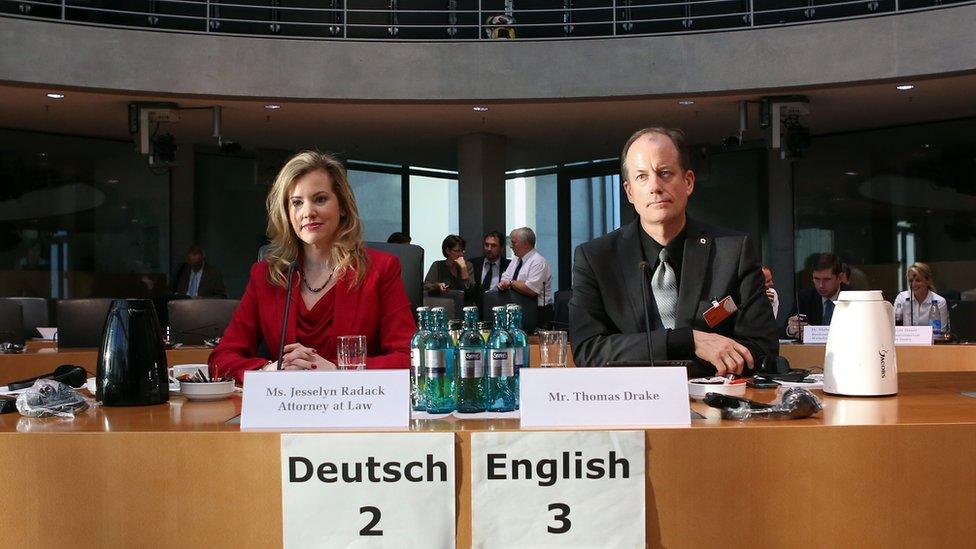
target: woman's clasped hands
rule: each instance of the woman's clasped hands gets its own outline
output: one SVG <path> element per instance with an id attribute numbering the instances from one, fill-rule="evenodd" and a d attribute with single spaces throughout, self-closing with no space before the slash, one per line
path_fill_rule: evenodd
<path id="1" fill-rule="evenodd" d="M 282 370 L 337 370 L 336 364 L 319 355 L 316 350 L 305 346 L 299 343 L 292 343 L 285 346 L 282 361 Z"/>

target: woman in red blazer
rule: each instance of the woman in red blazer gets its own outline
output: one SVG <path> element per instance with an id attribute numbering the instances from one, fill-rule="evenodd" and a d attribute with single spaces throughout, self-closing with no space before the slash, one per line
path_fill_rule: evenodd
<path id="1" fill-rule="evenodd" d="M 409 341 L 416 328 L 400 274 L 400 265 L 395 256 L 364 247 L 361 222 L 344 167 L 334 158 L 326 154 L 306 151 L 291 158 L 280 171 L 268 195 L 268 235 L 272 243 L 265 259 L 252 267 L 247 287 L 228 327 L 209 360 L 211 371 L 243 381 L 244 371 L 260 369 L 276 370 L 290 263 L 297 260 L 297 267 L 291 281 L 292 293 L 288 322 L 284 335 L 283 370 L 335 370 L 337 337 L 343 335 L 365 335 L 367 342 L 366 368 L 409 368 Z M 273 361 L 258 356 L 258 346 L 263 341 L 271 353 Z"/>

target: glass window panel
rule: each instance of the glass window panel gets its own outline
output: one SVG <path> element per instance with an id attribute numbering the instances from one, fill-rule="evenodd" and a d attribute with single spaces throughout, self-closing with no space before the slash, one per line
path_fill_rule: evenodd
<path id="1" fill-rule="evenodd" d="M 46 297 L 143 297 L 165 288 L 169 263 L 170 205 L 169 171 L 150 171 L 145 157 L 133 151 L 130 142 L 4 130 L 0 130 L 0 258 L 0 294 Z"/>
<path id="2" fill-rule="evenodd" d="M 410 175 L 410 226 L 409 233 L 413 244 L 419 245 L 425 250 L 424 259 L 424 271 L 425 275 L 433 261 L 444 259 L 441 247 L 444 238 L 451 234 L 458 234 L 459 229 L 458 214 L 458 183 L 456 179 L 449 179 L 416 175 Z M 475 242 L 469 243 L 469 247 L 479 245 Z"/>
<path id="3" fill-rule="evenodd" d="M 571 234 L 572 250 L 583 243 L 613 231 L 620 227 L 622 190 L 618 174 L 572 179 L 570 184 L 571 200 Z"/>
<path id="4" fill-rule="evenodd" d="M 402 224 L 401 175 L 357 170 L 349 170 L 348 175 L 362 221 L 365 241 L 386 242 L 390 234 L 394 232 L 402 231 Z"/>
<path id="5" fill-rule="evenodd" d="M 813 138 L 811 145 L 794 164 L 797 246 L 798 263 L 806 267 L 797 280 L 801 287 L 810 285 L 808 255 L 817 252 L 834 252 L 866 273 L 871 288 L 882 289 L 889 300 L 906 287 L 905 268 L 914 261 L 926 262 L 934 270 L 936 292 L 947 297 L 976 286 L 976 136 L 976 120 L 968 119 Z M 830 232 L 833 243 L 822 242 L 816 247 L 802 245 L 801 236 L 813 232 Z"/>
<path id="6" fill-rule="evenodd" d="M 553 174 L 528 177 L 517 177 L 506 180 L 506 235 L 516 228 L 529 227 L 536 233 L 536 248 L 550 264 L 554 283 L 558 287 L 559 275 L 558 255 L 557 190 L 557 176 Z M 507 257 L 514 258 L 510 246 L 506 251 Z"/>
<path id="7" fill-rule="evenodd" d="M 269 187 L 262 184 L 255 184 L 255 162 L 254 158 L 217 154 L 198 153 L 195 157 L 196 233 L 197 243 L 203 247 L 207 262 L 221 270 L 229 298 L 238 298 L 243 295 L 250 273 L 250 268 L 256 260 L 259 248 L 267 242 L 266 234 L 267 222 L 266 199 Z M 178 265 L 186 261 L 186 249 L 174 250 Z"/>

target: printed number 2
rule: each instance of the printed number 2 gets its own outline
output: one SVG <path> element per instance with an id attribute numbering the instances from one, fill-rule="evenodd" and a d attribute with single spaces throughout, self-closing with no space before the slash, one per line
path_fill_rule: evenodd
<path id="1" fill-rule="evenodd" d="M 548 511 L 557 511 L 556 515 L 553 518 L 561 524 L 557 527 L 551 526 L 547 526 L 547 532 L 554 534 L 560 534 L 568 532 L 570 529 L 572 524 L 568 517 L 570 512 L 570 508 L 567 504 L 561 503 L 553 503 L 548 506 Z"/>
<path id="2" fill-rule="evenodd" d="M 361 514 L 370 513 L 372 517 L 368 524 L 362 528 L 359 532 L 361 536 L 382 536 L 384 531 L 375 529 L 374 528 L 378 523 L 381 517 L 381 512 L 377 507 L 371 506 L 364 506 L 359 509 Z"/>

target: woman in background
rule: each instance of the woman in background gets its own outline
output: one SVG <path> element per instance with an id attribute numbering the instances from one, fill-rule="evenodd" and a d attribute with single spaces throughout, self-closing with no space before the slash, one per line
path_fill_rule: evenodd
<path id="1" fill-rule="evenodd" d="M 267 198 L 269 248 L 265 259 L 252 265 L 247 288 L 220 343 L 209 358 L 211 371 L 243 382 L 245 370 L 276 370 L 279 344 L 284 338 L 282 365 L 284 370 L 328 370 L 336 368 L 337 337 L 343 335 L 365 335 L 367 342 L 366 368 L 406 368 L 410 366 L 409 340 L 416 328 L 400 274 L 400 265 L 395 256 L 364 247 L 360 217 L 344 168 L 339 161 L 327 154 L 308 151 L 293 156 L 279 172 Z M 285 334 L 281 333 L 287 288 L 291 285 L 292 296 Z M 259 356 L 259 345 L 266 344 L 270 358 Z M 289 281 L 289 266 L 294 261 L 296 266 Z"/>
<path id="2" fill-rule="evenodd" d="M 903 291 L 898 294 L 894 301 L 896 324 L 904 326 L 929 326 L 933 319 L 938 319 L 940 328 L 944 333 L 948 326 L 948 309 L 946 300 L 941 296 L 935 293 L 932 270 L 927 264 L 916 262 L 909 267 L 906 273 L 909 290 Z"/>
<path id="3" fill-rule="evenodd" d="M 449 290 L 457 290 L 468 292 L 475 286 L 472 263 L 464 258 L 466 243 L 464 239 L 457 235 L 448 235 L 442 243 L 442 252 L 446 259 L 434 262 L 429 269 L 424 281 L 424 287 L 425 291 L 436 294 Z"/>

